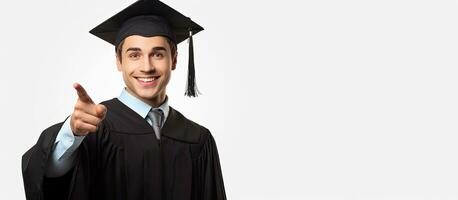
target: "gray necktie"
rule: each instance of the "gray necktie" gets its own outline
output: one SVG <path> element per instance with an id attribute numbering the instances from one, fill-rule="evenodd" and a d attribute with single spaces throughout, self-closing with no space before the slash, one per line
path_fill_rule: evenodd
<path id="1" fill-rule="evenodd" d="M 148 114 L 147 120 L 153 128 L 157 139 L 160 139 L 160 131 L 163 117 L 163 113 L 162 110 L 155 108 L 157 109 L 151 109 L 149 113 Z"/>

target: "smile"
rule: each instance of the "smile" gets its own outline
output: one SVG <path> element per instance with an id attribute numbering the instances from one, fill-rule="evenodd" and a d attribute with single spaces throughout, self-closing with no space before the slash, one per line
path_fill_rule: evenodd
<path id="1" fill-rule="evenodd" d="M 143 82 L 151 82 L 157 79 L 157 77 L 151 77 L 149 78 L 136 78 L 139 80 Z"/>
<path id="2" fill-rule="evenodd" d="M 135 77 L 140 84 L 140 85 L 145 86 L 152 86 L 157 84 L 157 79 L 160 77 L 158 76 L 154 77 Z"/>

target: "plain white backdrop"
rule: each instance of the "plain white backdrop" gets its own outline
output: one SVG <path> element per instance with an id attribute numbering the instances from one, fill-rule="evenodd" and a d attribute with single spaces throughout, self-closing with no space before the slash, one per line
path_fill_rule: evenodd
<path id="1" fill-rule="evenodd" d="M 241 200 L 301 199 L 326 200 L 458 200 L 458 2 L 454 0 L 308 0 L 304 1 L 242 0 L 163 0 L 168 4 L 202 25 L 206 29 L 195 36 L 195 56 L 198 86 L 203 95 L 193 100 L 184 96 L 187 61 L 187 43 L 180 44 L 178 67 L 173 73 L 168 89 L 170 104 L 191 119 L 209 128 L 217 141 L 228 199 Z M 118 97 L 123 85 L 122 77 L 115 67 L 114 47 L 90 34 L 89 30 L 135 1 L 133 0 L 86 0 L 78 1 L 62 0 L 28 1 L 1 1 L 0 6 L 0 95 L 1 122 L 0 153 L 1 162 L 0 179 L 0 199 L 25 199 L 20 163 L 22 154 L 35 143 L 42 130 L 65 119 L 71 113 L 77 97 L 71 83 L 80 82 L 96 102 Z"/>

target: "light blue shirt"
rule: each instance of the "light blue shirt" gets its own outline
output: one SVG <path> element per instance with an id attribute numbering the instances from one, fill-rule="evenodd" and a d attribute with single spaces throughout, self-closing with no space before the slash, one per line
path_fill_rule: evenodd
<path id="1" fill-rule="evenodd" d="M 74 164 L 76 154 L 75 151 L 79 146 L 84 139 L 84 136 L 75 136 L 71 129 L 70 122 L 71 114 L 65 121 L 59 131 L 55 141 L 54 146 L 51 157 L 49 160 L 48 166 L 46 174 L 47 177 L 58 177 L 63 175 L 71 169 Z M 167 96 L 164 102 L 158 108 L 154 108 L 148 104 L 142 101 L 128 92 L 124 87 L 121 93 L 117 99 L 130 108 L 142 117 L 149 123 L 152 124 L 146 118 L 151 109 L 160 109 L 164 115 L 162 120 L 161 127 L 163 126 L 166 120 L 169 113 L 168 97 Z"/>

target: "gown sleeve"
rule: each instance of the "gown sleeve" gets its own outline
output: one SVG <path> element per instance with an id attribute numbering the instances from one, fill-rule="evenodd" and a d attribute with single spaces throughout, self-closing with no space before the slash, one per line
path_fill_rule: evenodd
<path id="1" fill-rule="evenodd" d="M 46 169 L 50 158 L 57 135 L 64 122 L 61 122 L 50 127 L 42 132 L 36 144 L 25 153 L 22 158 L 22 170 L 24 186 L 27 200 L 35 200 L 44 199 L 48 200 L 59 199 L 67 199 L 72 191 L 72 186 L 80 186 L 73 188 L 74 192 L 73 199 L 88 199 L 89 196 L 98 196 L 93 194 L 95 189 L 100 187 L 94 179 L 97 179 L 97 172 L 100 168 L 100 163 L 94 161 L 99 161 L 100 151 L 100 146 L 99 142 L 101 137 L 105 137 L 107 134 L 101 134 L 107 131 L 103 122 L 96 133 L 89 133 L 83 142 L 77 150 L 79 155 L 75 157 L 75 165 L 63 176 L 52 178 L 46 177 Z M 86 166 L 78 166 L 83 162 Z M 75 182 L 82 183 L 75 185 Z M 81 146 L 86 146 L 81 150 Z"/>
<path id="2" fill-rule="evenodd" d="M 22 170 L 25 193 L 28 200 L 41 199 L 48 197 L 50 197 L 45 199 L 52 199 L 64 197 L 68 191 L 68 187 L 63 186 L 68 182 L 72 169 L 64 176 L 56 178 L 46 178 L 45 176 L 47 161 L 50 155 L 58 132 L 63 124 L 63 121 L 46 129 L 42 132 L 36 144 L 25 153 L 22 157 Z M 46 192 L 52 196 L 45 195 Z M 49 190 L 51 189 L 55 189 L 55 191 Z"/>
<path id="3" fill-rule="evenodd" d="M 193 161 L 193 186 L 192 195 L 194 200 L 226 200 L 226 197 L 221 168 L 216 143 L 213 137 L 208 130 L 206 130 L 207 134 L 203 134 L 203 139 L 204 143 L 199 156 Z"/>

